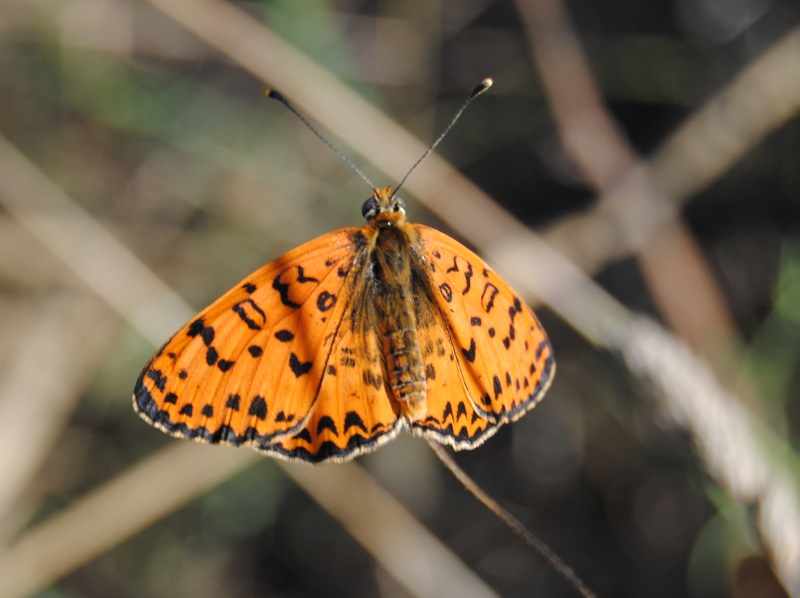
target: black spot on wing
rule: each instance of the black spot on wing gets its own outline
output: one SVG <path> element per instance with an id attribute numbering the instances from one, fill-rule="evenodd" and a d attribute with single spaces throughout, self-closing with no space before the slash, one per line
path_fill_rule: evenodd
<path id="1" fill-rule="evenodd" d="M 435 367 L 433 363 L 426 363 L 425 366 L 425 376 L 426 380 L 436 380 L 436 371 Z"/>
<path id="2" fill-rule="evenodd" d="M 206 355 L 206 363 L 210 366 L 214 365 L 218 359 L 218 353 L 216 349 L 212 346 L 207 348 Z"/>
<path id="3" fill-rule="evenodd" d="M 474 363 L 476 355 L 476 344 L 474 339 L 471 339 L 471 341 L 469 349 L 464 349 L 462 346 L 462 353 L 469 363 Z"/>
<path id="4" fill-rule="evenodd" d="M 334 421 L 331 417 L 327 416 L 322 416 L 317 425 L 317 434 L 319 434 L 326 429 L 331 431 L 335 437 L 339 435 Z"/>
<path id="5" fill-rule="evenodd" d="M 318 279 L 306 275 L 303 267 L 299 265 L 285 270 L 273 280 L 272 288 L 279 293 L 281 302 L 286 306 L 295 309 L 299 308 L 301 304 L 294 301 L 290 298 L 290 291 L 293 284 L 319 283 Z M 292 281 L 292 274 L 294 274 L 294 278 Z M 285 279 L 289 280 L 287 283 Z"/>
<path id="6" fill-rule="evenodd" d="M 337 299 L 336 295 L 332 294 L 327 291 L 322 291 L 319 295 L 317 299 L 317 308 L 322 312 L 327 312 L 335 306 Z"/>
<path id="7" fill-rule="evenodd" d="M 495 375 L 493 378 L 493 388 L 495 396 L 495 400 L 497 399 L 502 392 L 502 384 L 499 378 Z"/>
<path id="8" fill-rule="evenodd" d="M 496 296 L 498 295 L 499 291 L 497 287 L 491 283 L 486 283 L 482 292 L 481 297 L 481 304 L 487 314 L 492 310 Z"/>
<path id="9" fill-rule="evenodd" d="M 453 265 L 445 271 L 448 273 L 452 273 L 456 272 L 463 273 L 465 278 L 465 287 L 462 291 L 462 296 L 468 293 L 470 289 L 471 285 L 471 279 L 473 274 L 473 270 L 472 265 L 468 262 L 466 262 L 466 270 L 462 272 L 459 267 L 458 258 L 457 256 L 453 256 Z"/>
<path id="10" fill-rule="evenodd" d="M 267 415 L 267 405 L 265 399 L 259 395 L 256 395 L 252 400 L 248 412 L 249 415 L 254 416 L 261 420 L 265 420 Z"/>
<path id="11" fill-rule="evenodd" d="M 515 314 L 516 313 L 521 313 L 523 309 L 522 304 L 519 298 L 519 297 L 514 296 L 514 301 L 513 308 L 515 313 L 511 314 L 512 320 L 512 322 Z"/>
<path id="12" fill-rule="evenodd" d="M 452 404 L 448 401 L 445 408 L 443 411 L 442 418 L 441 417 L 442 422 L 446 421 L 448 418 L 452 418 L 453 417 L 453 413 Z"/>
<path id="13" fill-rule="evenodd" d="M 318 279 L 311 277 L 306 277 L 304 272 L 304 268 L 300 265 L 296 266 L 297 272 L 297 282 L 303 283 L 310 282 L 319 283 Z"/>
<path id="14" fill-rule="evenodd" d="M 215 336 L 215 328 L 208 326 L 202 329 L 200 335 L 204 343 L 207 347 L 212 344 Z"/>
<path id="15" fill-rule="evenodd" d="M 374 387 L 376 389 L 380 389 L 383 383 L 382 378 L 380 374 L 376 374 L 369 370 L 364 370 L 362 374 L 362 380 L 365 385 Z"/>
<path id="16" fill-rule="evenodd" d="M 345 418 L 344 427 L 345 434 L 350 428 L 355 426 L 361 429 L 364 433 L 368 432 L 366 427 L 362 419 L 358 413 L 354 411 L 351 411 L 346 414 Z"/>
<path id="17" fill-rule="evenodd" d="M 467 262 L 467 269 L 464 273 L 465 279 L 465 287 L 462 291 L 462 294 L 465 295 L 470 291 L 471 285 L 471 279 L 473 275 L 473 269 L 471 264 Z"/>
<path id="18" fill-rule="evenodd" d="M 260 357 L 263 353 L 263 349 L 261 347 L 254 345 L 252 345 L 248 347 L 248 351 L 251 356 L 255 358 L 256 358 Z"/>
<path id="19" fill-rule="evenodd" d="M 158 390 L 163 391 L 167 382 L 167 377 L 159 370 L 149 370 L 146 376 L 155 382 L 155 386 Z"/>
<path id="20" fill-rule="evenodd" d="M 234 305 L 232 309 L 235 314 L 246 324 L 249 329 L 254 330 L 260 330 L 267 324 L 267 317 L 265 313 L 253 300 L 248 298 Z"/>
<path id="21" fill-rule="evenodd" d="M 289 297 L 290 284 L 282 282 L 281 277 L 285 272 L 277 276 L 273 281 L 273 289 L 279 293 L 282 304 L 293 309 L 301 308 L 301 304 L 292 301 Z"/>
<path id="22" fill-rule="evenodd" d="M 225 407 L 233 410 L 238 412 L 240 409 L 240 394 L 230 394 L 226 401 Z"/>
<path id="23" fill-rule="evenodd" d="M 198 318 L 189 325 L 186 335 L 190 337 L 195 337 L 202 332 L 205 327 L 204 322 L 202 318 Z"/>
<path id="24" fill-rule="evenodd" d="M 313 362 L 301 362 L 297 356 L 293 351 L 290 356 L 289 364 L 290 368 L 294 375 L 298 378 L 310 371 L 313 365 Z"/>
<path id="25" fill-rule="evenodd" d="M 276 332 L 274 336 L 278 340 L 282 342 L 290 342 L 295 338 L 293 333 L 287 329 L 283 329 Z"/>
<path id="26" fill-rule="evenodd" d="M 446 283 L 439 284 L 439 290 L 442 296 L 447 303 L 451 303 L 453 295 L 450 285 Z"/>

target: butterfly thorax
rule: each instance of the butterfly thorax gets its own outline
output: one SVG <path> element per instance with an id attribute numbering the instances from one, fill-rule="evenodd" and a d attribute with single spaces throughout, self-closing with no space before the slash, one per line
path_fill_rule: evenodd
<path id="1" fill-rule="evenodd" d="M 404 413 L 411 422 L 425 417 L 426 384 L 424 363 L 418 336 L 413 293 L 411 244 L 416 233 L 406 220 L 402 200 L 391 196 L 390 187 L 376 189 L 372 198 L 366 202 L 362 211 L 373 232 L 374 244 L 370 256 L 373 273 L 376 320 L 375 324 L 383 339 L 389 383 L 395 397 L 401 404 Z"/>

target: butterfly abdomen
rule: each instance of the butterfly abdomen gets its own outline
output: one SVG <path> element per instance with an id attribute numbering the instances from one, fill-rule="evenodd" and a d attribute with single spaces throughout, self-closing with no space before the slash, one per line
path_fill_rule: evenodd
<path id="1" fill-rule="evenodd" d="M 387 334 L 387 362 L 390 384 L 396 397 L 400 402 L 407 417 L 413 422 L 425 416 L 426 382 L 423 359 L 417 336 L 414 327 L 406 327 L 409 323 L 406 319 L 401 318 L 395 324 L 399 327 Z"/>
<path id="2" fill-rule="evenodd" d="M 404 414 L 412 422 L 425 418 L 426 386 L 425 368 L 418 336 L 411 282 L 411 255 L 408 238 L 400 227 L 380 230 L 373 255 L 376 280 L 376 306 L 377 326 L 383 335 L 389 384 L 395 397 L 400 403 Z"/>

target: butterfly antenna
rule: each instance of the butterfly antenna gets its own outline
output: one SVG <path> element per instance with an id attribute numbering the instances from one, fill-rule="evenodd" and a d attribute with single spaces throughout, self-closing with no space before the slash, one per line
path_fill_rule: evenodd
<path id="1" fill-rule="evenodd" d="M 493 84 L 492 78 L 486 78 L 479 83 L 472 91 L 462 105 L 443 132 L 439 136 L 429 147 L 425 152 L 412 166 L 394 190 L 392 197 L 396 196 L 398 192 L 410 175 L 433 151 L 439 144 L 458 120 L 472 101 L 490 88 Z"/>
<path id="2" fill-rule="evenodd" d="M 311 122 L 302 115 L 303 114 L 281 94 L 274 90 L 268 89 L 263 92 L 265 96 L 280 103 L 290 110 L 300 121 L 330 149 L 346 163 L 369 185 L 371 189 L 375 188 L 373 184 L 365 174 L 360 170 L 356 164 L 341 151 L 323 136 Z"/>
<path id="3" fill-rule="evenodd" d="M 487 493 L 457 465 L 451 456 L 443 446 L 434 440 L 426 439 L 429 445 L 440 460 L 470 492 L 496 515 L 516 534 L 530 547 L 538 553 L 548 565 L 552 568 L 565 580 L 584 598 L 596 598 L 595 594 L 586 585 L 548 546 L 534 535 L 517 519 Z"/>

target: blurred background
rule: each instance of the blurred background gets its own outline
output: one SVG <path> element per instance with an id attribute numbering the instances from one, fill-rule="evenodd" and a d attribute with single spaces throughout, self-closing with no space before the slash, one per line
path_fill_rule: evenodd
<path id="1" fill-rule="evenodd" d="M 558 554 L 600 596 L 762 597 L 800 595 L 800 518 L 797 453 L 800 418 L 800 70 L 800 6 L 793 0 L 435 0 L 413 3 L 385 0 L 223 2 L 216 0 L 5 0 L 0 7 L 0 580 L 0 596 L 573 596 L 577 593 L 459 485 L 421 440 L 406 435 L 352 464 L 314 467 L 278 463 L 246 450 L 202 446 L 171 439 L 144 424 L 130 409 L 132 386 L 149 356 L 190 316 L 257 267 L 306 240 L 342 226 L 357 226 L 369 188 L 285 109 L 262 98 L 263 87 L 278 88 L 378 185 L 394 185 L 447 123 L 476 83 L 489 75 L 496 80 L 409 181 L 404 193 L 412 221 L 433 225 L 476 249 L 534 305 L 554 345 L 559 372 L 543 404 L 474 451 L 455 455 L 461 466 Z"/>

